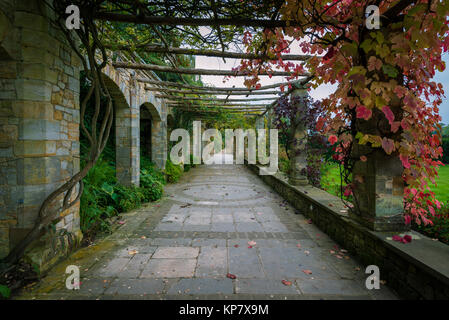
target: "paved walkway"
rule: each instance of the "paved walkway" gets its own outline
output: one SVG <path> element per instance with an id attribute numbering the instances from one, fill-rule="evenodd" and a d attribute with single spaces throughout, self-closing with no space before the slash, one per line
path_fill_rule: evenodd
<path id="1" fill-rule="evenodd" d="M 165 199 L 124 215 L 125 223 L 110 236 L 96 244 L 78 251 L 67 260 L 55 267 L 46 278 L 19 297 L 25 299 L 260 299 L 396 299 L 395 295 L 382 285 L 382 290 L 367 290 L 364 285 L 366 277 L 363 267 L 312 224 L 299 214 L 245 167 L 234 165 L 199 166 L 184 175 L 179 183 L 167 186 Z M 76 291 L 65 289 L 65 269 L 68 264 L 80 266 L 81 278 L 81 289 Z"/>

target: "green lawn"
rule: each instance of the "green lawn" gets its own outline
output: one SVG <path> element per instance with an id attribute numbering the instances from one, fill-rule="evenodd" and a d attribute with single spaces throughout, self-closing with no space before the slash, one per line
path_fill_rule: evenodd
<path id="1" fill-rule="evenodd" d="M 445 202 L 449 201 L 449 165 L 445 165 L 447 166 L 441 166 L 439 169 L 439 177 L 437 180 L 437 187 L 433 187 L 432 190 L 436 193 L 436 197 L 439 201 L 444 202 Z"/>
<path id="2" fill-rule="evenodd" d="M 322 182 L 323 188 L 327 191 L 332 194 L 337 195 L 340 190 L 340 180 L 339 169 L 338 165 L 334 164 L 325 164 L 323 170 Z M 436 197 L 439 201 L 444 202 L 449 202 L 449 165 L 439 167 L 439 177 L 437 180 L 437 187 L 433 186 L 432 190 L 436 193 Z"/>

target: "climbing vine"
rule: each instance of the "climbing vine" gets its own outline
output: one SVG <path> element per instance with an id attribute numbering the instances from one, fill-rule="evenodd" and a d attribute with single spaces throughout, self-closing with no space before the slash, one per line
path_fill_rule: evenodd
<path id="1" fill-rule="evenodd" d="M 321 165 L 328 148 L 328 143 L 323 135 L 320 134 L 316 129 L 317 120 L 323 116 L 323 109 L 322 105 L 319 101 L 315 101 L 310 97 L 303 97 L 291 95 L 284 95 L 277 100 L 273 108 L 273 124 L 279 131 L 279 141 L 285 148 L 290 160 L 294 156 L 304 153 L 307 157 L 307 166 L 302 174 L 306 176 L 311 184 L 317 187 L 321 187 Z M 304 130 L 307 134 L 303 138 L 304 141 L 300 141 L 294 136 L 296 127 L 294 123 L 302 124 Z M 304 144 L 304 149 L 295 148 L 299 144 Z M 301 104 L 304 107 L 300 108 Z"/>
<path id="2" fill-rule="evenodd" d="M 336 159 L 342 163 L 345 195 L 353 193 L 353 185 L 349 178 L 357 161 L 370 161 L 371 153 L 356 153 L 357 146 L 368 146 L 373 150 L 381 150 L 385 153 L 399 158 L 403 166 L 405 221 L 428 224 L 440 204 L 429 187 L 429 183 L 435 183 L 442 153 L 439 123 L 441 119 L 438 108 L 444 94 L 442 85 L 431 81 L 436 72 L 446 69 L 441 55 L 449 48 L 448 23 L 449 2 L 428 0 L 410 1 L 401 0 L 391 1 L 318 0 L 301 2 L 288 0 L 280 11 L 282 19 L 291 21 L 291 26 L 285 28 L 267 29 L 261 34 L 254 36 L 246 34 L 245 40 L 248 52 L 264 52 L 273 57 L 271 61 L 256 60 L 243 62 L 239 69 L 254 71 L 254 76 L 246 83 L 254 87 L 258 81 L 257 72 L 277 67 L 298 74 L 307 70 L 313 74 L 313 88 L 323 84 L 336 84 L 337 88 L 328 98 L 323 100 L 324 115 L 317 120 L 317 129 L 328 136 L 331 144 L 335 145 Z M 279 54 L 289 52 L 292 45 L 298 46 L 304 54 L 315 55 L 303 65 L 282 61 Z M 377 5 L 380 11 L 380 29 L 366 29 L 365 12 L 368 5 Z M 356 182 L 364 177 L 352 177 Z"/>

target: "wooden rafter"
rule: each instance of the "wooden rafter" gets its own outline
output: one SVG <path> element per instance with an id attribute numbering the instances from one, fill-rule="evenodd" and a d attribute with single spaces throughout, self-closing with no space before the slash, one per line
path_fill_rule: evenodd
<path id="1" fill-rule="evenodd" d="M 178 18 L 167 16 L 155 16 L 135 15 L 106 12 L 96 12 L 94 16 L 95 19 L 101 20 L 141 24 L 152 25 L 168 25 L 177 26 L 181 25 L 188 26 L 209 26 L 213 27 L 218 26 L 242 26 L 251 27 L 270 28 L 294 26 L 298 25 L 298 23 L 294 21 L 259 19 L 237 18 L 219 18 L 215 19 L 211 18 Z"/>
<path id="2" fill-rule="evenodd" d="M 114 62 L 112 65 L 116 68 L 120 68 L 140 70 L 147 70 L 163 72 L 169 72 L 179 74 L 211 75 L 222 76 L 248 76 L 251 74 L 248 72 L 225 70 L 203 69 L 177 68 L 167 66 L 163 66 L 150 64 L 144 64 L 124 62 Z M 270 72 L 262 71 L 257 75 L 262 76 L 292 76 L 292 73 L 283 71 L 274 71 Z M 310 73 L 304 73 L 302 74 L 298 74 L 298 76 L 310 76 Z"/>
<path id="3" fill-rule="evenodd" d="M 153 44 L 148 45 L 143 45 L 132 48 L 132 50 L 139 49 L 148 52 L 176 54 L 195 55 L 199 56 L 218 57 L 222 58 L 243 59 L 253 60 L 257 59 L 264 60 L 270 60 L 277 59 L 277 57 L 273 58 L 266 55 L 260 54 L 245 53 L 233 52 L 214 50 L 198 49 L 192 48 L 184 48 L 166 47 L 165 45 Z M 280 56 L 282 60 L 287 61 L 306 61 L 313 56 L 309 55 L 302 55 L 288 54 L 284 54 Z M 119 50 L 131 50 L 130 46 L 123 45 L 119 46 L 115 46 L 110 44 L 105 47 L 112 49 Z"/>
<path id="4" fill-rule="evenodd" d="M 237 88 L 231 87 L 209 87 L 189 85 L 172 82 L 166 81 L 160 81 L 148 79 L 140 78 L 135 78 L 139 82 L 146 83 L 161 86 L 168 87 L 172 87 L 182 89 L 188 89 L 209 91 L 214 90 L 212 91 L 223 92 L 223 94 L 230 92 L 248 92 L 261 91 L 263 90 L 277 88 L 281 86 L 288 88 L 289 84 L 293 84 L 295 82 L 285 82 L 262 86 L 258 88 L 251 89 L 244 87 Z"/>
<path id="5" fill-rule="evenodd" d="M 227 95 L 280 95 L 284 93 L 280 91 L 255 91 L 257 92 L 251 91 L 245 91 L 247 92 L 242 91 L 225 93 L 217 91 L 213 91 L 213 88 L 209 91 L 190 91 L 182 90 L 170 89 L 162 88 L 150 87 L 146 87 L 145 90 L 150 91 L 160 92 L 162 91 L 168 93 L 188 94 L 201 95 L 212 95 L 216 94 Z"/>
<path id="6" fill-rule="evenodd" d="M 240 99 L 228 99 L 212 98 L 204 97 L 206 98 L 190 97 L 185 97 L 170 95 L 161 95 L 159 94 L 154 96 L 157 98 L 184 101 L 212 101 L 223 102 L 241 102 L 262 101 L 278 99 L 276 97 L 266 98 L 262 98 Z"/>

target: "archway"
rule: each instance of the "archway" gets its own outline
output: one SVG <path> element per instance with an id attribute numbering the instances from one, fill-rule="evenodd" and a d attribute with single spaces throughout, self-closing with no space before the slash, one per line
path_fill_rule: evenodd
<path id="1" fill-rule="evenodd" d="M 139 111 L 131 107 L 119 86 L 107 75 L 103 75 L 107 87 L 113 99 L 114 103 L 115 119 L 115 142 L 116 164 L 116 176 L 119 183 L 125 185 L 139 185 L 140 166 L 139 143 L 139 124 L 137 116 Z"/>
<path id="2" fill-rule="evenodd" d="M 140 133 L 140 145 L 143 149 L 143 154 L 150 157 L 151 161 L 160 169 L 164 169 L 167 156 L 167 123 L 162 118 L 160 113 L 152 103 L 146 102 L 140 106 L 140 120 L 139 122 L 141 126 Z"/>

